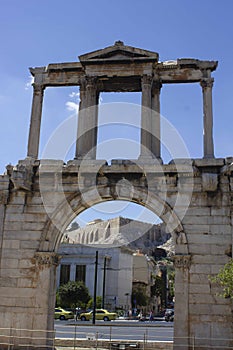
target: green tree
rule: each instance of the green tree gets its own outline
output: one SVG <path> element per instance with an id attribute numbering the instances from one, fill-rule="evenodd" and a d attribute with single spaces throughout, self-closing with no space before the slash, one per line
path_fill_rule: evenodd
<path id="1" fill-rule="evenodd" d="M 155 285 L 151 286 L 151 296 L 162 297 L 163 293 L 164 283 L 162 277 L 161 277 L 157 275 L 154 278 L 154 284 Z"/>
<path id="2" fill-rule="evenodd" d="M 149 301 L 149 297 L 147 295 L 146 286 L 138 285 L 134 285 L 132 289 L 132 294 L 131 301 L 133 306 L 135 306 L 135 300 L 137 306 L 145 306 L 147 305 Z"/>
<path id="3" fill-rule="evenodd" d="M 96 308 L 100 309 L 102 306 L 102 298 L 101 296 L 97 296 L 96 299 Z M 86 307 L 89 309 L 93 309 L 93 298 L 91 298 L 88 302 Z"/>
<path id="4" fill-rule="evenodd" d="M 85 307 L 88 302 L 90 299 L 90 297 L 88 289 L 84 284 L 85 283 L 78 281 L 79 282 L 71 281 L 67 282 L 69 283 L 60 286 L 57 292 L 57 301 L 59 301 L 60 305 L 64 307 L 76 308 L 77 307 Z"/>
<path id="5" fill-rule="evenodd" d="M 228 263 L 224 265 L 224 266 L 215 277 L 210 277 L 210 281 L 211 281 L 217 284 L 222 290 L 222 292 L 218 294 L 226 298 L 232 298 L 233 300 L 233 259 L 231 259 Z"/>

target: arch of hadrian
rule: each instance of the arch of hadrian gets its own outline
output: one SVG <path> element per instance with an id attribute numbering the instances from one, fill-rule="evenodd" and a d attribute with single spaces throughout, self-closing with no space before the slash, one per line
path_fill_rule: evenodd
<path id="1" fill-rule="evenodd" d="M 217 66 L 217 62 L 194 59 L 179 59 L 175 61 L 159 62 L 157 53 L 132 47 L 117 42 L 112 46 L 79 56 L 79 62 L 50 64 L 45 67 L 29 69 L 34 77 L 32 108 L 27 157 L 15 166 L 7 165 L 7 172 L 0 177 L 0 314 L 1 344 L 10 340 L 16 350 L 23 341 L 31 344 L 28 348 L 52 348 L 52 341 L 45 331 L 53 330 L 56 267 L 59 261 L 57 251 L 61 237 L 68 224 L 83 210 L 102 201 L 121 199 L 133 201 L 150 209 L 160 217 L 174 237 L 176 253 L 174 260 L 176 271 L 175 291 L 176 295 L 174 335 L 174 349 L 191 349 L 195 338 L 196 349 L 232 349 L 232 302 L 216 295 L 217 289 L 209 280 L 209 275 L 217 273 L 232 254 L 232 158 L 218 159 L 214 158 L 212 106 L 212 95 L 213 79 L 211 75 Z M 160 151 L 160 94 L 163 84 L 199 83 L 203 93 L 203 158 L 190 160 L 175 160 L 167 164 L 163 164 Z M 105 161 L 96 160 L 96 152 L 98 117 L 98 102 L 99 92 L 121 91 L 141 92 L 142 99 L 141 118 L 141 155 L 136 161 L 116 160 L 109 165 Z M 78 123 L 78 133 L 75 158 L 65 163 L 61 160 L 39 160 L 38 155 L 43 98 L 45 89 L 51 86 L 80 86 L 80 103 Z"/>

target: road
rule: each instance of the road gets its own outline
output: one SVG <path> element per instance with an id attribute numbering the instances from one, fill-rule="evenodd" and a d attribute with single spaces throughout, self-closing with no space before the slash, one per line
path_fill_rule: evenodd
<path id="1" fill-rule="evenodd" d="M 56 338 L 72 338 L 87 339 L 88 337 L 109 340 L 129 340 L 142 341 L 146 339 L 148 341 L 173 341 L 173 324 L 162 321 L 161 322 L 143 323 L 138 322 L 134 324 L 125 322 L 119 323 L 118 322 L 114 324 L 114 322 L 108 323 L 99 321 L 96 325 L 92 325 L 92 324 L 88 322 L 83 323 L 71 324 L 71 321 L 61 321 L 57 320 L 55 323 L 56 334 Z"/>

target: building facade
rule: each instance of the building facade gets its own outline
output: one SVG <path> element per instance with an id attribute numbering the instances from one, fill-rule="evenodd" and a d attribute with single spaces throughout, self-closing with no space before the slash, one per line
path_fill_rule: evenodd
<path id="1" fill-rule="evenodd" d="M 85 245 L 77 244 L 62 243 L 59 250 L 61 260 L 57 270 L 57 288 L 62 284 L 71 281 L 83 281 L 89 290 L 91 296 L 93 297 L 94 293 L 94 281 L 96 261 L 96 251 L 98 251 L 97 274 L 97 296 L 101 296 L 104 297 L 104 307 L 113 310 L 116 308 L 126 309 L 127 305 L 127 294 L 131 296 L 133 271 L 132 273 L 133 260 L 132 251 L 124 247 L 106 248 L 94 247 Z"/>

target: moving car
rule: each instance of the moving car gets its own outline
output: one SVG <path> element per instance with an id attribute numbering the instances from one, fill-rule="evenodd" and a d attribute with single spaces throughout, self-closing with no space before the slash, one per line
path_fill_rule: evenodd
<path id="1" fill-rule="evenodd" d="M 96 309 L 96 311 L 95 316 L 96 320 L 101 320 L 108 321 L 115 320 L 117 316 L 117 314 L 112 312 L 108 312 L 107 310 L 103 309 Z M 92 311 L 83 313 L 80 314 L 80 317 L 81 321 L 89 321 L 93 316 L 93 309 Z"/>
<path id="2" fill-rule="evenodd" d="M 73 319 L 74 317 L 74 313 L 72 311 L 66 310 L 60 307 L 56 307 L 58 308 L 55 308 L 54 317 L 56 319 L 64 320 Z"/>

